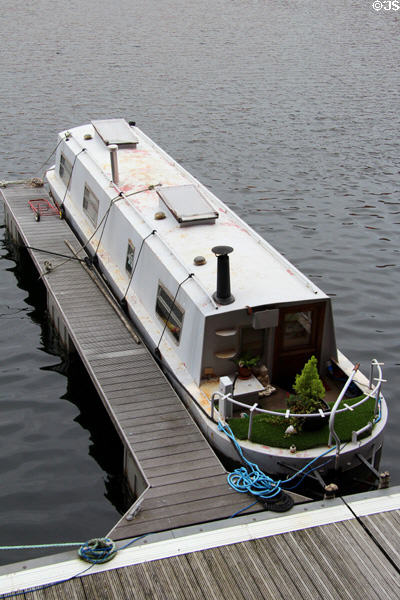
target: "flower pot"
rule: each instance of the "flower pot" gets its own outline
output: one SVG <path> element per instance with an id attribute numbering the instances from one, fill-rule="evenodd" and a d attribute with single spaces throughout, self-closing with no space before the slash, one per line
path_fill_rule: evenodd
<path id="1" fill-rule="evenodd" d="M 239 379 L 245 380 L 250 378 L 252 374 L 252 373 L 251 369 L 245 366 L 239 366 L 238 369 L 238 375 Z"/>

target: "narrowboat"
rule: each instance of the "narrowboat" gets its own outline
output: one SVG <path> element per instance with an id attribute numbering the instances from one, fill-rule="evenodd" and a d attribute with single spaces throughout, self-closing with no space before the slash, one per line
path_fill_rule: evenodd
<path id="1" fill-rule="evenodd" d="M 337 349 L 331 299 L 203 185 L 140 130 L 135 123 L 120 119 L 107 119 L 72 128 L 59 134 L 55 162 L 45 175 L 51 197 L 82 243 L 87 253 L 129 315 L 145 343 L 169 378 L 185 405 L 212 446 L 229 458 L 238 460 L 237 449 L 220 424 L 230 424 L 245 457 L 270 474 L 289 474 L 312 466 L 322 474 L 329 469 L 345 472 L 366 464 L 376 475 L 379 464 L 388 409 L 382 394 L 382 365 L 373 357 L 366 376 Z M 323 403 L 313 411 L 293 409 L 293 383 L 311 358 L 315 363 L 326 393 Z M 276 439 L 263 429 L 264 424 L 278 424 L 281 432 Z M 347 433 L 341 433 L 340 421 L 346 421 Z M 247 367 L 247 374 L 241 374 L 241 367 Z"/>

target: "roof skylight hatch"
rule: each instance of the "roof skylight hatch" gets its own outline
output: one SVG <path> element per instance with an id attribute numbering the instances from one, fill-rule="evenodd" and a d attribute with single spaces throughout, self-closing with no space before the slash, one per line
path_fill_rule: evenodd
<path id="1" fill-rule="evenodd" d="M 200 224 L 213 224 L 218 217 L 218 213 L 210 204 L 203 194 L 193 185 L 183 185 L 160 188 L 156 190 L 160 198 L 160 207 L 169 211 L 179 224 L 179 227 Z"/>
<path id="2" fill-rule="evenodd" d="M 106 146 L 113 145 L 117 145 L 120 149 L 129 148 L 135 149 L 139 141 L 138 139 L 125 119 L 119 118 L 114 119 L 100 120 L 91 121 L 91 124 Z"/>

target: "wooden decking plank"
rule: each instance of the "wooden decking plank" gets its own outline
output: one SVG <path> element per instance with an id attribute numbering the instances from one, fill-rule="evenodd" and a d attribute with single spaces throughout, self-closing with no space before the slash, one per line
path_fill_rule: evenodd
<path id="1" fill-rule="evenodd" d="M 113 316 L 109 311 L 109 307 L 103 306 L 105 307 L 101 310 L 94 311 L 92 306 L 80 305 L 82 306 L 76 306 L 68 310 L 71 314 L 71 322 L 83 328 L 85 327 L 91 326 L 99 328 L 105 328 L 109 329 L 112 328 L 116 331 L 121 331 L 124 335 L 128 333 L 124 324 L 118 319 L 116 322 Z"/>
<path id="2" fill-rule="evenodd" d="M 98 366 L 99 365 L 94 365 L 102 374 L 102 378 L 107 381 L 120 377 L 121 373 L 125 372 L 128 374 L 143 374 L 151 372 L 154 373 L 155 367 L 154 363 L 146 354 L 142 353 L 143 354 L 136 354 L 134 359 L 128 360 L 118 364 L 109 364 Z M 143 349 L 143 346 L 136 346 L 137 348 Z"/>
<path id="3" fill-rule="evenodd" d="M 345 529 L 347 539 L 353 538 L 352 546 L 358 547 L 358 551 L 355 556 L 353 552 L 347 557 L 346 565 L 355 565 L 352 567 L 364 573 L 364 592 L 371 598 L 375 597 L 384 600 L 392 597 L 392 593 L 400 596 L 400 579 L 396 571 L 376 545 L 370 543 L 370 537 L 356 520 L 351 520 L 338 524 L 334 524 L 338 538 L 343 535 L 338 528 Z M 386 589 L 381 589 L 386 580 Z M 377 582 L 381 582 L 381 586 L 377 586 Z M 392 588 L 390 592 L 387 588 Z M 395 583 L 396 579 L 397 574 L 397 583 Z"/>
<path id="4" fill-rule="evenodd" d="M 87 575 L 81 579 L 86 597 L 87 598 L 110 600 L 121 600 L 124 596 L 124 590 L 118 573 L 114 570 L 108 570 L 110 571 L 99 572 L 94 575 Z"/>
<path id="5" fill-rule="evenodd" d="M 95 357 L 91 357 L 92 370 L 107 374 L 109 372 L 119 368 L 128 368 L 134 360 L 148 362 L 150 361 L 147 355 L 147 350 L 143 345 L 134 343 L 128 355 L 123 356 Z"/>
<path id="6" fill-rule="evenodd" d="M 58 281 L 54 276 L 55 271 L 50 273 L 47 277 L 52 286 L 53 292 L 58 293 L 72 291 L 76 291 L 80 295 L 83 303 L 86 297 L 88 301 L 92 296 L 93 292 L 96 288 L 95 284 L 90 279 L 89 282 L 86 275 L 80 267 L 78 272 L 75 272 L 76 268 L 74 265 L 72 273 L 74 277 L 74 282 L 65 277 L 66 273 L 65 270 L 58 272 Z M 62 266 L 57 268 L 62 269 Z"/>
<path id="7" fill-rule="evenodd" d="M 255 500 L 248 497 L 238 498 L 230 492 L 216 496 L 204 496 L 188 501 L 174 502 L 174 496 L 167 497 L 161 505 L 149 508 L 145 499 L 141 510 L 138 514 L 137 521 L 148 521 L 192 513 L 201 513 L 200 521 L 208 521 L 208 514 L 213 513 L 215 509 L 227 507 L 226 515 L 232 514 L 239 509 L 249 506 Z M 207 515 L 206 519 L 203 518 Z"/>
<path id="8" fill-rule="evenodd" d="M 150 404 L 149 404 L 146 411 L 143 411 L 141 415 L 135 415 L 134 411 L 130 414 L 124 413 L 120 414 L 120 420 L 126 428 L 135 428 L 141 426 L 158 424 L 160 422 L 173 424 L 173 421 L 178 421 L 181 423 L 189 421 L 189 418 L 184 408 L 179 406 L 169 406 L 168 408 L 172 409 L 175 408 L 175 410 L 166 410 L 159 414 L 155 413 Z"/>
<path id="9" fill-rule="evenodd" d="M 102 381 L 104 387 L 106 386 L 114 388 L 118 385 L 122 383 L 130 390 L 130 384 L 138 382 L 147 379 L 154 374 L 154 366 L 144 363 L 138 366 L 133 359 L 130 365 L 124 365 L 124 368 L 119 370 L 114 369 L 105 371 L 103 369 L 93 368 L 94 372 L 98 374 Z"/>
<path id="10" fill-rule="evenodd" d="M 107 391 L 107 396 L 111 401 L 126 398 L 130 395 L 133 397 L 136 395 L 145 395 L 149 397 L 157 398 L 161 394 L 165 395 L 167 385 L 164 380 L 157 380 L 158 385 L 155 384 L 154 381 L 149 379 L 140 385 L 132 385 L 129 390 L 123 389 L 115 389 Z M 161 388 L 165 386 L 165 390 Z"/>
<path id="11" fill-rule="evenodd" d="M 152 562 L 148 563 L 142 564 L 137 564 L 134 568 L 130 568 L 129 571 L 124 574 L 129 578 L 131 587 L 128 596 L 124 596 L 124 598 L 135 598 L 132 595 L 132 590 L 141 589 L 143 594 L 141 598 L 148 600 L 168 600 L 173 598 L 170 591 L 168 594 L 165 590 L 169 587 L 162 578 L 162 574 L 157 570 L 155 570 Z"/>
<path id="12" fill-rule="evenodd" d="M 153 590 L 147 580 L 138 574 L 139 570 L 138 565 L 132 565 L 128 567 L 120 568 L 117 572 L 124 592 L 121 598 L 128 600 L 159 600 L 153 593 Z"/>
<path id="13" fill-rule="evenodd" d="M 106 327 L 102 330 L 97 331 L 82 325 L 78 325 L 74 327 L 74 335 L 83 341 L 79 344 L 83 347 L 88 344 L 92 344 L 94 346 L 119 346 L 130 345 L 131 341 L 128 336 L 125 340 L 121 333 L 111 328 Z M 71 321 L 68 319 L 71 325 L 73 324 L 73 320 Z"/>
<path id="14" fill-rule="evenodd" d="M 147 472 L 152 480 L 156 477 L 162 476 L 167 472 L 172 478 L 179 473 L 184 473 L 188 471 L 200 470 L 217 467 L 220 470 L 220 465 L 218 459 L 212 456 L 209 456 L 202 459 L 182 460 L 179 462 L 172 462 L 167 468 L 165 465 L 156 467 L 157 466 L 148 467 L 146 472 Z"/>
<path id="15" fill-rule="evenodd" d="M 324 568 L 320 571 L 318 570 L 314 570 L 314 562 L 312 558 L 312 552 L 309 552 L 307 547 L 303 540 L 303 531 L 288 533 L 281 537 L 290 547 L 297 557 L 305 571 L 312 578 L 313 584 L 318 590 L 317 594 L 322 597 L 328 600 L 335 600 L 340 594 L 332 587 L 332 583 L 329 579 Z"/>
<path id="16" fill-rule="evenodd" d="M 219 474 L 203 478 L 200 483 L 191 479 L 178 483 L 170 485 L 165 485 L 161 488 L 151 488 L 146 493 L 146 502 L 151 498 L 157 498 L 161 496 L 165 496 L 185 493 L 193 490 L 204 489 L 218 485 L 225 485 L 227 482 L 226 473 L 219 473 Z"/>
<path id="17" fill-rule="evenodd" d="M 202 514 L 197 511 L 195 512 L 152 520 L 140 521 L 140 511 L 137 515 L 134 520 L 123 526 L 120 524 L 112 530 L 111 535 L 113 539 L 118 540 L 136 536 L 151 532 L 159 532 L 181 527 L 203 523 L 204 519 Z M 207 521 L 210 522 L 221 519 L 228 518 L 243 508 L 246 508 L 246 504 L 235 503 L 231 505 L 212 508 L 207 515 Z M 246 515 L 246 512 L 241 513 Z"/>
<path id="18" fill-rule="evenodd" d="M 129 394 L 124 396 L 121 398 L 114 398 L 112 402 L 113 405 L 118 412 L 122 414 L 125 412 L 136 408 L 140 410 L 150 404 L 153 408 L 165 406 L 173 406 L 177 405 L 176 400 L 170 391 L 166 391 L 162 394 L 155 397 L 154 394 L 142 394 L 139 389 L 134 392 L 131 390 Z"/>
<path id="19" fill-rule="evenodd" d="M 170 435 L 174 435 L 179 432 L 180 429 L 185 426 L 186 428 L 191 427 L 192 423 L 187 415 L 186 418 L 179 418 L 171 420 L 164 420 L 156 423 L 140 424 L 136 424 L 127 426 L 126 429 L 135 433 L 135 436 L 146 434 L 153 434 L 166 437 Z"/>
<path id="20" fill-rule="evenodd" d="M 207 563 L 214 572 L 214 577 L 217 578 L 224 590 L 224 594 L 231 598 L 250 600 L 254 600 L 254 596 L 252 593 L 252 588 L 243 582 L 238 586 L 236 581 L 233 575 L 234 565 L 228 565 L 223 557 L 223 553 L 217 548 L 210 548 L 202 553 Z"/>
<path id="21" fill-rule="evenodd" d="M 200 460 L 210 457 L 209 448 L 205 448 L 200 450 L 196 450 L 192 451 L 188 448 L 185 452 L 182 452 L 178 454 L 170 455 L 169 454 L 156 458 L 152 458 L 141 460 L 141 464 L 144 469 L 152 469 L 158 467 L 163 467 L 168 468 L 172 465 L 184 461 Z"/>
<path id="22" fill-rule="evenodd" d="M 279 535 L 268 541 L 268 552 L 272 544 L 276 553 L 280 559 L 282 564 L 285 565 L 285 569 L 289 576 L 294 582 L 302 598 L 312 600 L 320 594 L 314 584 L 316 580 L 315 574 L 310 575 L 305 565 L 299 558 L 300 553 L 296 551 L 297 546 L 289 535 Z"/>
<path id="23" fill-rule="evenodd" d="M 154 397 L 143 399 L 140 393 L 132 394 L 130 392 L 126 402 L 120 399 L 114 400 L 113 405 L 118 414 L 128 416 L 129 414 L 132 416 L 145 416 L 150 409 L 156 414 L 162 415 L 164 412 L 170 412 L 184 408 L 177 402 L 173 396 L 169 396 L 165 394 L 165 397 L 155 399 Z"/>
<path id="24" fill-rule="evenodd" d="M 133 384 L 137 386 L 142 383 L 140 382 L 149 381 L 149 377 L 154 382 L 154 367 L 149 366 L 137 369 L 133 365 L 128 375 L 119 374 L 115 376 L 105 375 L 107 376 L 102 375 L 102 380 L 104 389 L 122 390 L 131 389 Z M 157 375 L 157 380 L 165 380 L 162 374 Z"/>
<path id="25" fill-rule="evenodd" d="M 85 313 L 78 310 L 73 310 L 69 316 L 70 325 L 73 325 L 83 332 L 90 331 L 94 328 L 98 328 L 107 333 L 107 335 L 112 332 L 116 333 L 120 333 L 120 335 L 125 335 L 126 331 L 125 326 L 121 323 L 116 323 L 108 319 L 102 314 Z"/>
<path id="26" fill-rule="evenodd" d="M 162 415 L 154 415 L 149 407 L 147 415 L 137 418 L 128 415 L 116 413 L 120 422 L 122 427 L 131 432 L 138 432 L 137 435 L 142 435 L 143 430 L 142 427 L 149 426 L 149 431 L 160 431 L 159 424 L 165 424 L 169 429 L 173 428 L 175 430 L 183 425 L 189 425 L 188 417 L 183 408 L 179 411 L 171 412 L 166 412 Z M 161 429 L 165 429 L 166 427 L 162 427 Z"/>
<path id="27" fill-rule="evenodd" d="M 179 414 L 185 413 L 185 409 L 183 407 L 179 407 L 174 403 L 167 402 L 160 406 L 155 406 L 150 403 L 141 403 L 137 406 L 135 401 L 128 405 L 113 405 L 115 412 L 121 420 L 124 419 L 130 420 L 146 418 L 160 419 L 164 414 L 166 415 L 174 413 Z"/>
<path id="28" fill-rule="evenodd" d="M 162 507 L 189 503 L 207 499 L 211 501 L 220 497 L 231 497 L 231 502 L 233 502 L 232 496 L 237 496 L 229 486 L 225 478 L 225 483 L 210 486 L 204 485 L 188 491 L 177 493 L 173 493 L 166 495 L 162 494 L 157 496 L 150 497 L 147 493 L 145 505 L 146 510 L 156 509 Z M 239 505 L 242 501 L 244 506 L 248 505 L 252 502 L 246 494 L 242 494 L 239 501 L 238 499 L 237 501 Z M 162 492 L 164 488 L 158 490 Z"/>
<path id="29" fill-rule="evenodd" d="M 400 511 L 390 511 L 361 517 L 361 521 L 371 534 L 377 541 L 394 563 L 400 570 Z"/>
<path id="30" fill-rule="evenodd" d="M 205 594 L 207 590 L 201 587 L 190 567 L 185 556 L 175 556 L 169 557 L 168 562 L 170 566 L 173 570 L 182 588 L 188 593 L 187 600 L 207 600 L 211 597 Z M 189 593 L 186 591 L 189 590 Z"/>
<path id="31" fill-rule="evenodd" d="M 191 572 L 197 581 L 200 588 L 204 590 L 205 598 L 208 600 L 223 600 L 224 598 L 218 585 L 218 581 L 214 579 L 207 566 L 201 558 L 201 553 L 191 553 L 185 555 L 184 558 Z M 228 600 L 236 600 L 235 598 L 231 598 Z"/>
<path id="32" fill-rule="evenodd" d="M 178 439 L 167 439 L 159 446 L 155 446 L 154 441 L 142 442 L 133 441 L 133 445 L 137 456 L 141 460 L 145 458 L 163 456 L 165 453 L 172 454 L 180 453 L 187 450 L 189 444 L 191 450 L 196 449 L 200 449 L 208 446 L 207 442 L 204 439 L 199 432 L 190 433 L 190 432 L 177 437 Z"/>
<path id="33" fill-rule="evenodd" d="M 18 598 L 24 598 L 27 600 L 64 600 L 66 597 L 69 600 L 87 600 L 82 581 L 79 577 L 74 579 L 68 580 L 59 584 L 55 584 L 49 588 L 42 589 L 40 586 L 37 590 L 25 592 L 24 596 L 19 595 L 19 593 L 11 597 Z"/>
<path id="34" fill-rule="evenodd" d="M 172 580 L 170 570 L 167 566 L 165 567 L 162 565 L 169 564 L 162 560 L 155 560 L 143 565 L 143 568 L 146 572 L 146 576 L 152 581 L 155 591 L 155 593 L 158 597 L 171 598 L 178 600 L 184 600 L 185 596 L 181 589 L 181 588 L 172 571 Z"/>
<path id="35" fill-rule="evenodd" d="M 84 355 L 89 357 L 93 355 L 97 355 L 101 353 L 109 353 L 119 351 L 127 351 L 131 349 L 131 343 L 127 340 L 104 341 L 98 343 L 88 338 L 80 339 L 82 338 L 77 338 L 73 331 L 70 336 L 77 341 L 76 345 L 78 351 Z"/>
<path id="36" fill-rule="evenodd" d="M 348 522 L 343 522 L 338 529 L 334 523 L 313 529 L 294 533 L 294 537 L 297 544 L 304 545 L 305 550 L 312 559 L 313 564 L 318 566 L 316 570 L 321 579 L 325 577 L 329 580 L 325 583 L 335 590 L 337 597 L 344 600 L 361 600 L 366 597 L 371 598 L 380 598 L 375 593 L 368 573 L 364 573 L 362 562 L 358 560 L 358 554 L 360 550 L 351 540 L 353 536 L 348 536 L 348 527 L 342 527 Z M 363 580 L 363 586 L 359 587 L 360 575 Z M 349 588 L 353 590 L 352 596 L 348 592 Z M 359 529 L 363 529 L 356 523 Z"/>
<path id="37" fill-rule="evenodd" d="M 105 383 L 104 386 L 105 389 L 109 389 L 113 391 L 125 391 L 128 389 L 140 388 L 143 386 L 148 387 L 148 386 L 156 388 L 158 383 L 166 383 L 165 377 L 161 374 L 153 371 L 153 374 L 150 371 L 143 374 L 143 377 L 137 377 L 136 380 L 129 383 L 124 384 L 124 382 L 119 380 L 111 383 Z M 103 349 L 108 349 L 108 351 L 117 347 L 121 349 L 129 349 L 129 344 L 125 344 L 115 345 L 111 342 L 112 343 L 103 345 Z"/>
<path id="38" fill-rule="evenodd" d="M 188 476 L 188 472 L 179 472 L 177 473 L 168 473 L 164 475 L 160 475 L 155 477 L 152 477 L 151 481 L 151 485 L 155 487 L 178 483 L 186 481 Z M 209 477 L 213 475 L 218 475 L 221 471 L 220 465 L 216 465 L 210 467 L 200 468 L 198 467 L 193 469 L 192 473 L 192 477 L 196 479 L 200 487 L 199 479 Z"/>
<path id="39" fill-rule="evenodd" d="M 82 315 L 95 313 L 101 315 L 105 318 L 109 315 L 108 311 L 109 307 L 105 304 L 105 300 L 102 296 L 94 295 L 91 300 L 90 305 L 85 305 L 83 302 L 82 297 L 78 296 L 79 290 L 71 288 L 67 290 L 58 292 L 58 297 L 62 304 L 65 311 L 71 314 L 78 310 Z"/>
<path id="40" fill-rule="evenodd" d="M 238 544 L 231 544 L 218 548 L 228 566 L 234 565 L 233 576 L 237 573 L 239 578 L 239 582 L 243 580 L 247 581 L 247 585 L 251 587 L 254 597 L 268 600 L 287 600 L 287 597 L 283 596 L 278 586 L 270 575 L 266 566 L 257 553 L 251 551 L 251 546 L 247 543 L 242 543 Z M 239 586 L 238 580 L 236 579 Z"/>
<path id="41" fill-rule="evenodd" d="M 122 352 L 118 351 L 118 348 L 109 350 L 111 351 L 88 352 L 88 357 L 90 354 L 90 360 L 93 369 L 105 374 L 106 376 L 115 366 L 116 370 L 119 366 L 122 368 L 133 364 L 137 360 L 144 364 L 149 363 L 150 359 L 147 355 L 148 350 L 146 348 L 143 344 L 137 342 L 134 338 L 130 336 L 130 347 Z"/>
<path id="42" fill-rule="evenodd" d="M 250 549 L 258 555 L 265 566 L 272 579 L 275 581 L 281 592 L 284 598 L 299 599 L 302 597 L 296 585 L 296 581 L 297 577 L 290 565 L 280 562 L 282 558 L 276 551 L 274 546 L 268 543 L 268 537 L 260 540 L 257 539 L 250 542 L 252 548 Z"/>
<path id="43" fill-rule="evenodd" d="M 226 581 L 225 576 L 221 573 L 219 565 L 215 563 L 215 559 L 213 553 L 209 550 L 187 555 L 187 559 L 200 584 L 206 588 L 211 598 L 215 598 L 219 600 L 246 600 L 240 590 L 232 590 L 231 585 L 231 581 Z"/>
<path id="44" fill-rule="evenodd" d="M 140 565 L 134 565 L 122 569 L 118 569 L 118 575 L 124 591 L 123 600 L 169 600 L 165 594 L 158 595 L 155 589 L 151 578 L 146 576 L 143 570 L 147 565 L 142 566 Z"/>
<path id="45" fill-rule="evenodd" d="M 182 423 L 178 426 L 168 428 L 159 430 L 154 428 L 147 428 L 145 432 L 140 433 L 136 427 L 128 427 L 127 431 L 132 434 L 132 443 L 136 452 L 149 449 L 165 448 L 169 453 L 169 446 L 186 444 L 186 449 L 188 443 L 202 439 L 201 432 L 194 430 L 193 424 L 189 423 Z M 190 440 L 187 436 L 191 436 Z"/>
<path id="46" fill-rule="evenodd" d="M 346 584 L 350 587 L 356 583 L 358 578 L 358 569 L 354 570 L 352 566 L 349 567 L 346 558 L 347 549 L 344 547 L 332 524 L 321 527 L 321 531 L 311 531 L 305 530 L 295 537 L 297 543 L 304 547 L 306 553 L 311 557 L 313 565 L 318 565 L 317 571 L 320 577 L 325 577 L 330 589 L 334 589 L 339 599 L 348 600 L 350 597 L 346 589 Z M 343 560 L 346 564 L 337 569 L 337 563 Z M 362 598 L 362 591 L 356 593 L 355 598 Z M 336 546 L 339 542 L 340 551 Z M 345 580 L 345 586 L 343 586 L 343 580 Z"/>

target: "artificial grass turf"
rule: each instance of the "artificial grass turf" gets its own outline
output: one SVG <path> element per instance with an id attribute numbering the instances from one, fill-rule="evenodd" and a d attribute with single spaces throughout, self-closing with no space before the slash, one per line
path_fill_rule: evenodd
<path id="1" fill-rule="evenodd" d="M 288 421 L 284 418 L 262 414 L 256 414 L 253 420 L 251 441 L 257 443 L 268 446 L 282 448 L 289 448 L 293 443 L 297 450 L 305 450 L 320 446 L 327 446 L 329 435 L 329 419 L 325 417 L 326 423 L 320 430 L 312 432 L 300 432 L 296 434 L 285 436 L 285 431 L 288 426 Z M 341 442 L 351 441 L 352 430 L 358 430 L 374 419 L 375 398 L 370 398 L 353 411 L 348 411 L 336 415 L 335 422 L 335 429 Z M 230 418 L 229 424 L 236 438 L 240 440 L 247 440 L 249 418 Z M 360 401 L 363 396 L 356 398 L 343 400 L 350 406 Z M 344 407 L 341 402 L 340 408 Z"/>

